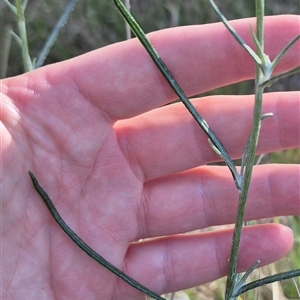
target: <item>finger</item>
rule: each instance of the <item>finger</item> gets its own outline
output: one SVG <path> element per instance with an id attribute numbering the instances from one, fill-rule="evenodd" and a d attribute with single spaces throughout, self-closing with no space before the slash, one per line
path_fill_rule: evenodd
<path id="1" fill-rule="evenodd" d="M 216 231 L 192 235 L 183 235 L 156 239 L 133 244 L 128 250 L 126 260 L 126 273 L 159 294 L 188 288 L 214 280 L 227 274 L 228 266 L 228 260 L 230 253 L 232 234 L 232 229 Z M 283 257 L 290 251 L 293 243 L 293 236 L 291 230 L 285 226 L 274 224 L 268 224 L 244 228 L 241 240 L 240 254 L 238 265 L 238 273 L 247 270 L 258 258 L 261 262 L 260 266 L 266 265 Z M 132 289 L 128 290 L 128 287 L 121 283 L 122 288 L 119 292 L 128 295 L 126 299 L 130 299 L 137 293 Z"/>
<path id="2" fill-rule="evenodd" d="M 226 167 L 214 166 L 206 166 L 182 173 L 149 182 L 145 185 L 144 198 L 139 207 L 137 218 L 139 226 L 139 233 L 137 238 L 153 237 L 187 232 L 216 225 L 231 224 L 235 222 L 238 202 L 238 194 L 231 176 Z M 250 188 L 245 216 L 246 221 L 278 216 L 300 215 L 299 199 L 300 165 L 264 165 L 254 167 L 253 176 Z"/>
<path id="3" fill-rule="evenodd" d="M 75 80 L 83 94 L 88 96 L 96 105 L 115 118 L 127 118 L 155 108 L 177 98 L 144 50 L 137 40 L 132 40 L 127 43 L 114 45 L 84 57 L 79 57 L 76 68 L 72 70 Z M 187 95 L 194 95 L 214 88 L 254 77 L 255 64 L 253 60 L 228 32 L 222 23 L 206 25 L 183 27 L 155 32 L 149 35 L 151 41 L 166 64 Z M 292 16 L 285 16 L 281 17 L 265 17 L 265 52 L 273 59 L 286 44 L 299 33 L 299 18 Z M 231 22 L 233 26 L 245 40 L 254 48 L 250 31 L 250 24 L 255 28 L 255 19 L 245 19 Z M 277 71 L 286 69 L 299 64 L 299 41 L 289 52 Z"/>
<path id="4" fill-rule="evenodd" d="M 118 122 L 115 127 L 122 150 L 130 161 L 134 170 L 147 181 L 156 178 L 185 170 L 211 162 L 220 160 L 209 144 L 206 136 L 183 106 L 179 103 L 161 108 L 131 119 Z M 208 123 L 222 142 L 232 158 L 240 158 L 244 150 L 245 144 L 251 129 L 253 114 L 254 96 L 220 96 L 205 98 L 193 102 L 197 109 L 201 110 Z M 277 151 L 283 149 L 299 147 L 300 139 L 299 113 L 300 101 L 299 92 L 291 92 L 289 93 L 269 93 L 264 95 L 263 106 L 263 113 L 272 112 L 274 116 L 263 121 L 258 146 L 258 153 Z"/>
<path id="5" fill-rule="evenodd" d="M 14 99 L 29 97 L 43 97 L 43 101 L 49 100 L 53 101 L 53 97 L 70 100 L 77 104 L 78 100 L 84 96 L 95 106 L 105 113 L 105 116 L 114 119 L 128 118 L 160 106 L 175 99 L 175 95 L 136 38 L 122 43 L 119 43 L 91 52 L 68 61 L 41 68 L 29 74 L 26 81 L 23 77 L 14 78 L 12 85 L 19 88 L 10 90 L 10 96 Z M 149 34 L 150 39 L 165 62 L 187 95 L 194 95 L 214 88 L 254 77 L 255 66 L 253 61 L 245 51 L 233 38 L 221 23 L 203 25 L 179 27 L 160 31 Z M 286 44 L 299 33 L 299 17 L 294 16 L 265 17 L 265 50 L 272 60 Z M 247 43 L 253 46 L 252 38 L 250 32 L 250 24 L 255 28 L 255 19 L 243 19 L 230 22 Z M 278 66 L 277 72 L 288 69 L 299 63 L 299 40 L 287 53 Z M 70 108 L 70 102 L 64 101 L 65 109 Z M 24 87 L 29 88 L 29 93 L 24 92 Z M 35 93 L 30 93 L 33 88 Z"/>

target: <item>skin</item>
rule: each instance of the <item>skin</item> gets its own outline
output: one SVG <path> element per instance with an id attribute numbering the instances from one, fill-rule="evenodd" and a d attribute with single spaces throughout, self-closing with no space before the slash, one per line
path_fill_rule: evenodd
<path id="1" fill-rule="evenodd" d="M 83 253 L 60 229 L 33 188 L 27 171 L 31 170 L 52 199 L 58 210 L 67 223 L 81 238 L 101 255 L 127 274 L 159 294 L 198 285 L 226 275 L 232 235 L 231 228 L 187 235 L 182 233 L 215 225 L 234 223 L 238 194 L 228 168 L 203 165 L 219 159 L 208 144 L 207 138 L 180 103 L 161 107 L 176 98 L 136 39 L 97 50 L 67 61 L 48 66 L 26 74 L 1 81 L 1 132 L 2 198 L 1 205 L 2 239 L 2 299 L 143 299 L 143 295 L 118 279 Z M 169 29 L 148 35 L 164 61 L 187 94 L 192 95 L 235 82 L 253 78 L 255 66 L 253 62 L 220 23 Z M 255 166 L 246 213 L 247 220 L 284 215 L 299 215 L 299 165 L 271 165 Z M 218 96 L 192 101 L 221 140 L 233 158 L 240 158 L 251 126 L 253 100 L 251 96 Z M 263 121 L 258 148 L 259 153 L 299 147 L 299 92 L 282 92 L 265 95 L 263 112 L 273 112 L 274 116 Z M 284 257 L 293 245 L 293 233 L 283 225 L 265 224 L 244 228 L 239 259 L 239 271 L 244 271 L 258 259 L 265 265 Z M 299 33 L 299 18 L 295 16 L 266 17 L 265 50 L 272 60 L 284 46 Z M 276 74 L 299 64 L 299 42 L 292 47 L 276 69 Z M 249 23 L 254 20 L 233 21 L 235 28 L 250 45 Z M 150 237 L 155 239 L 135 242 Z"/>

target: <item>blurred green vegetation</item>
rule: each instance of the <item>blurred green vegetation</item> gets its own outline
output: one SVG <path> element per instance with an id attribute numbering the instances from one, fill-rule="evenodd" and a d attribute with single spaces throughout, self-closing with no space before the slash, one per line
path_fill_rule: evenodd
<path id="1" fill-rule="evenodd" d="M 124 22 L 114 5 L 112 0 L 79 0 L 67 23 L 63 29 L 50 54 L 46 61 L 46 64 L 52 63 L 68 59 L 106 45 L 126 39 Z M 131 11 L 141 25 L 145 32 L 149 32 L 169 27 L 218 22 L 218 18 L 206 0 L 131 0 Z M 30 53 L 33 58 L 37 56 L 52 29 L 62 13 L 69 0 L 42 0 L 38 1 L 28 0 L 26 12 L 26 20 Z M 225 1 L 217 0 L 217 4 L 228 19 L 235 19 L 254 16 L 255 1 L 244 0 L 236 1 Z M 286 13 L 295 14 L 299 13 L 299 0 L 274 0 L 270 5 L 266 4 L 266 14 L 270 15 Z M 6 77 L 23 73 L 20 50 L 16 42 L 12 39 L 10 50 Z M 0 1 L 2 34 L 1 51 L 5 47 L 4 34 L 6 30 L 11 29 L 17 32 L 17 26 L 15 17 L 3 1 Z M 238 88 L 232 88 L 235 93 L 239 93 Z M 287 89 L 293 89 L 289 85 Z M 249 90 L 253 88 L 250 84 Z"/>
<path id="2" fill-rule="evenodd" d="M 294 243 L 293 250 L 286 256 L 284 260 L 277 262 L 276 266 L 278 271 L 285 270 L 287 265 L 291 266 L 296 269 L 296 268 L 300 268 L 300 216 L 294 216 L 292 217 L 286 218 L 287 223 L 286 225 L 293 229 L 294 239 Z M 300 277 L 296 277 L 298 278 L 294 278 L 294 281 L 290 280 L 285 280 L 280 283 L 284 291 L 287 298 L 290 299 L 295 299 L 300 298 L 300 296 L 295 288 L 295 283 L 300 288 Z"/>

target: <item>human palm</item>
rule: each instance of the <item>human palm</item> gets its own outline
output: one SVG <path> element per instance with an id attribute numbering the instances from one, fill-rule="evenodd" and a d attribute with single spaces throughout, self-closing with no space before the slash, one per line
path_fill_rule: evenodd
<path id="1" fill-rule="evenodd" d="M 121 270 L 157 293 L 181 289 L 213 280 L 226 274 L 232 234 L 230 229 L 185 235 L 178 234 L 214 225 L 234 223 L 237 198 L 237 191 L 227 167 L 202 166 L 217 159 L 207 142 L 207 138 L 181 104 L 160 107 L 176 98 L 137 41 L 132 40 L 94 51 L 66 62 L 56 64 L 1 82 L 2 98 L 2 147 L 1 151 L 2 175 L 2 245 L 3 299 L 141 299 L 142 295 L 91 259 L 74 244 L 56 224 L 30 182 L 28 169 L 34 173 L 69 226 L 98 253 Z M 254 69 L 253 63 L 219 23 L 157 32 L 149 35 L 160 54 L 188 95 L 197 94 L 216 87 L 253 77 Z M 255 168 L 246 215 L 247 220 L 299 213 L 299 167 L 295 165 L 283 166 L 265 165 Z M 253 96 L 216 97 L 192 102 L 213 128 L 232 156 L 236 158 L 241 155 L 251 124 Z M 258 151 L 265 152 L 299 146 L 299 117 L 295 108 L 299 103 L 299 92 L 267 94 L 264 101 L 264 112 L 274 111 L 274 117 L 264 121 Z M 265 265 L 284 256 L 292 246 L 292 234 L 285 227 L 277 225 L 262 225 L 246 228 L 243 234 L 240 256 L 239 271 L 245 270 L 258 258 Z M 266 19 L 266 50 L 272 58 L 299 30 L 297 17 L 284 16 Z M 294 67 L 299 59 L 295 45 L 280 65 L 278 71 Z M 237 21 L 234 25 L 250 44 L 248 22 Z M 136 241 L 150 237 L 155 239 Z"/>

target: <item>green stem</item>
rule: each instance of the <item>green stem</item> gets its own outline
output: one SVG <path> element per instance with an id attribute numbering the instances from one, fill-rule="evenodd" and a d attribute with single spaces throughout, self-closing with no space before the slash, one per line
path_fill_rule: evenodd
<path id="1" fill-rule="evenodd" d="M 240 294 L 244 293 L 249 290 L 268 284 L 278 281 L 286 280 L 291 278 L 298 277 L 300 276 L 300 269 L 295 269 L 297 270 L 292 270 L 285 272 L 280 273 L 273 275 L 257 280 L 254 281 L 248 284 L 246 284 L 236 291 L 233 296 L 235 297 L 240 295 Z"/>
<path id="2" fill-rule="evenodd" d="M 106 260 L 85 243 L 66 223 L 62 218 L 56 209 L 52 201 L 48 195 L 43 189 L 34 175 L 30 170 L 29 174 L 35 189 L 42 199 L 49 210 L 54 219 L 61 228 L 71 239 L 76 245 L 88 255 L 104 267 L 130 285 L 136 289 L 155 299 L 160 300 L 166 300 L 166 299 L 153 292 L 146 287 L 141 284 L 124 273 L 112 264 Z"/>
<path id="3" fill-rule="evenodd" d="M 300 72 L 300 66 L 298 66 L 294 68 L 282 73 L 281 74 L 270 77 L 268 80 L 260 82 L 260 86 L 265 87 L 267 87 L 271 85 L 277 81 L 283 78 L 296 74 Z"/>
<path id="4" fill-rule="evenodd" d="M 256 36 L 258 41 L 260 45 L 260 49 L 264 52 L 264 19 L 263 21 L 264 15 L 264 0 L 256 0 Z"/>
<path id="5" fill-rule="evenodd" d="M 20 38 L 22 42 L 22 47 L 21 45 L 22 51 L 22 56 L 23 60 L 24 70 L 26 72 L 33 70 L 33 67 L 31 59 L 29 53 L 27 37 L 26 26 L 24 14 L 24 9 L 22 5 L 21 0 L 15 0 L 15 5 L 17 9 L 18 26 L 19 30 Z"/>
<path id="6" fill-rule="evenodd" d="M 15 6 L 11 4 L 8 0 L 3 0 L 11 10 L 13 13 L 17 15 L 17 10 Z"/>
<path id="7" fill-rule="evenodd" d="M 127 40 L 131 39 L 131 29 L 128 23 L 125 21 L 126 34 L 126 38 Z M 125 6 L 130 13 L 131 6 L 130 3 L 130 0 L 125 0 Z"/>
<path id="8" fill-rule="evenodd" d="M 252 129 L 250 135 L 249 144 L 245 151 L 246 151 L 245 156 L 247 158 L 245 164 L 245 171 L 243 175 L 243 179 L 242 190 L 240 194 L 238 208 L 237 217 L 234 230 L 231 253 L 229 263 L 229 268 L 227 281 L 226 285 L 225 300 L 229 300 L 233 298 L 233 291 L 237 281 L 237 265 L 238 255 L 243 224 L 244 224 L 244 216 L 248 194 L 249 190 L 253 167 L 255 163 L 255 156 L 261 121 L 262 99 L 264 88 L 259 86 L 260 80 L 263 76 L 260 66 L 256 65 L 256 79 L 255 102 Z M 263 39 L 263 28 L 264 6 L 264 0 L 256 0 L 256 5 L 257 27 L 256 31 L 257 39 L 259 43 L 260 49 L 264 50 Z"/>
<path id="9" fill-rule="evenodd" d="M 203 118 L 198 112 L 191 102 L 187 97 L 184 92 L 175 79 L 159 55 L 156 50 L 150 42 L 143 31 L 139 25 L 124 5 L 121 0 L 113 0 L 116 6 L 123 17 L 129 25 L 132 31 L 136 36 L 144 47 L 155 64 L 170 86 L 202 129 L 208 137 L 210 144 L 214 150 L 222 157 L 229 168 L 232 174 L 235 183 L 238 190 L 242 189 L 241 188 L 241 178 L 234 164 L 227 151 L 221 142 Z"/>
<path id="10" fill-rule="evenodd" d="M 72 11 L 73 11 L 78 0 L 69 0 L 69 1 L 66 6 L 65 9 L 60 18 L 55 25 L 54 29 L 52 31 L 48 37 L 46 42 L 38 56 L 37 60 L 35 64 L 34 68 L 38 68 L 42 66 L 43 65 L 45 60 L 53 46 L 59 34 L 66 23 Z"/>
<path id="11" fill-rule="evenodd" d="M 236 40 L 248 53 L 255 61 L 257 64 L 261 64 L 262 62 L 260 58 L 258 56 L 245 42 L 239 35 L 231 25 L 219 9 L 218 7 L 213 0 L 208 0 L 218 16 L 219 16 L 221 20 L 225 26 L 232 35 Z"/>
<path id="12" fill-rule="evenodd" d="M 300 34 L 298 35 L 285 46 L 276 57 L 273 61 L 272 63 L 272 67 L 271 72 L 273 71 L 275 67 L 279 62 L 287 51 L 300 39 Z"/>

